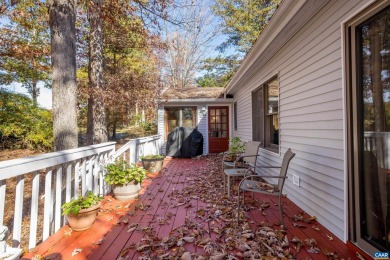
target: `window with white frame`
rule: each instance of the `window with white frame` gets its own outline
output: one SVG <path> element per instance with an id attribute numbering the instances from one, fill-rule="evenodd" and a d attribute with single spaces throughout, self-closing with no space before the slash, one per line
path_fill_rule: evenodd
<path id="1" fill-rule="evenodd" d="M 278 77 L 276 76 L 271 79 L 252 92 L 252 119 L 253 141 L 260 141 L 263 148 L 270 150 L 274 152 L 279 152 L 279 86 Z"/>

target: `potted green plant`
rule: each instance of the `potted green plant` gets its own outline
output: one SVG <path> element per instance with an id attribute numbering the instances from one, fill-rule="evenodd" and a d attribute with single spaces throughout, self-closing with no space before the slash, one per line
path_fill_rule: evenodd
<path id="1" fill-rule="evenodd" d="M 66 216 L 68 221 L 69 226 L 76 231 L 80 231 L 85 230 L 92 226 L 96 218 L 99 209 L 101 205 L 101 201 L 102 197 L 98 195 L 94 195 L 91 191 L 85 196 L 80 196 L 77 198 L 63 204 L 62 207 L 62 214 Z"/>
<path id="2" fill-rule="evenodd" d="M 164 158 L 166 158 L 162 155 L 147 155 L 145 156 L 141 156 L 140 158 L 144 169 L 151 173 L 157 173 L 161 171 L 163 164 Z"/>
<path id="3" fill-rule="evenodd" d="M 239 157 L 245 150 L 245 142 L 244 142 L 239 138 L 241 137 L 232 137 L 229 141 L 229 147 L 228 152 L 229 153 L 225 154 L 224 159 L 226 161 L 235 161 L 237 157 Z"/>
<path id="4" fill-rule="evenodd" d="M 132 199 L 138 196 L 138 192 L 140 191 L 142 182 L 146 176 L 146 172 L 143 168 L 133 164 L 129 165 L 126 161 L 120 160 L 109 164 L 105 167 L 106 171 L 105 179 L 106 183 L 112 185 L 114 195 L 117 199 L 122 200 L 127 200 Z"/>

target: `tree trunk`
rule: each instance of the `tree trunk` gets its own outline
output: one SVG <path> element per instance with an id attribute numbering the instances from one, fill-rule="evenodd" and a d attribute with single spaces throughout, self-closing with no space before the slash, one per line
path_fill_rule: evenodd
<path id="1" fill-rule="evenodd" d="M 90 96 L 88 100 L 87 131 L 87 145 L 95 144 L 105 142 L 107 142 L 108 138 L 106 122 L 106 118 L 103 99 L 103 36 L 102 29 L 101 8 L 102 0 L 94 0 L 89 3 L 88 10 L 88 19 L 90 24 L 89 45 L 89 65 L 88 70 L 89 82 Z"/>
<path id="2" fill-rule="evenodd" d="M 37 100 L 38 94 L 37 83 L 34 79 L 31 85 L 32 85 L 31 95 L 32 94 L 33 105 L 36 107 L 37 105 Z"/>
<path id="3" fill-rule="evenodd" d="M 116 138 L 117 121 L 117 114 L 116 114 L 117 112 L 114 106 L 113 115 L 113 124 L 112 135 L 112 139 L 115 140 Z"/>
<path id="4" fill-rule="evenodd" d="M 52 73 L 53 128 L 54 136 L 54 150 L 57 151 L 67 149 L 76 148 L 78 144 L 77 117 L 76 108 L 76 40 L 75 35 L 76 1 L 66 0 L 51 0 L 49 6 L 49 20 L 51 32 Z"/>

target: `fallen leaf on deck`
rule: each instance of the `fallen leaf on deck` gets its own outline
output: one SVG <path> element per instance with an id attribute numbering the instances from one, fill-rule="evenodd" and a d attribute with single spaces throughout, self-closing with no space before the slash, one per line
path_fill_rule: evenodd
<path id="1" fill-rule="evenodd" d="M 191 253 L 189 252 L 185 252 L 181 257 L 182 260 L 191 260 Z"/>
<path id="2" fill-rule="evenodd" d="M 71 229 L 67 230 L 69 231 L 64 231 L 64 236 L 66 237 L 71 236 L 73 230 Z"/>
<path id="3" fill-rule="evenodd" d="M 309 239 L 305 239 L 305 241 L 306 245 L 311 246 L 313 246 L 317 245 L 317 241 L 313 238 L 307 238 Z"/>
<path id="4" fill-rule="evenodd" d="M 77 248 L 75 249 L 74 249 L 71 255 L 72 257 L 76 255 L 81 252 L 82 252 L 82 249 L 81 248 Z"/>
<path id="5" fill-rule="evenodd" d="M 313 225 L 312 228 L 315 230 L 320 231 L 320 228 L 319 230 L 318 226 Z"/>
<path id="6" fill-rule="evenodd" d="M 96 242 L 92 243 L 94 245 L 101 245 L 104 240 L 104 238 L 101 239 Z"/>
<path id="7" fill-rule="evenodd" d="M 307 250 L 307 252 L 313 254 L 317 254 L 321 252 L 321 250 L 317 247 L 313 247 L 315 246 L 311 247 L 311 248 Z"/>

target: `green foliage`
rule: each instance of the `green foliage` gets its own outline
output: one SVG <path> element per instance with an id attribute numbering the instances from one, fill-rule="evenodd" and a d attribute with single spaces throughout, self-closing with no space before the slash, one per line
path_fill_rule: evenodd
<path id="1" fill-rule="evenodd" d="M 237 46 L 241 52 L 246 53 L 255 42 L 276 9 L 281 0 L 217 0 L 213 7 L 214 13 L 222 18 L 224 27 L 223 32 L 228 35 L 228 40 L 220 46 L 221 50 L 225 50 L 228 47 L 233 46 Z"/>
<path id="2" fill-rule="evenodd" d="M 196 79 L 198 86 L 205 87 L 225 87 L 234 73 L 238 67 L 241 61 L 239 55 L 232 55 L 225 57 L 219 56 L 215 58 L 208 58 L 203 61 L 202 69 L 207 71 L 205 75 Z"/>
<path id="3" fill-rule="evenodd" d="M 146 176 L 146 172 L 143 168 L 136 165 L 129 165 L 126 161 L 120 160 L 113 163 L 109 164 L 105 167 L 107 171 L 106 175 L 105 176 L 105 181 L 109 184 L 119 185 L 123 185 L 134 181 L 137 185 L 137 183 L 142 183 L 143 180 Z"/>
<path id="4" fill-rule="evenodd" d="M 203 87 L 222 87 L 224 86 L 219 86 L 219 78 L 213 73 L 208 73 L 210 74 L 205 74 L 204 76 L 196 78 L 196 82 L 198 86 Z"/>
<path id="5" fill-rule="evenodd" d="M 3 89 L 0 89 L 0 140 L 1 138 L 3 148 L 30 148 L 30 149 L 47 151 L 51 149 L 53 140 L 52 123 L 52 115 L 51 111 L 44 109 L 35 106 L 31 99 L 26 96 L 9 92 Z"/>
<path id="6" fill-rule="evenodd" d="M 140 159 L 161 159 L 165 157 L 162 155 L 156 154 L 158 155 L 150 155 L 140 156 Z"/>
<path id="7" fill-rule="evenodd" d="M 229 140 L 229 152 L 230 154 L 234 154 L 243 153 L 245 150 L 245 142 L 244 142 L 239 138 L 241 137 L 234 137 Z"/>
<path id="8" fill-rule="evenodd" d="M 9 20 L 0 30 L 0 54 L 0 84 L 8 85 L 15 81 L 21 83 L 23 87 L 27 88 L 28 92 L 32 95 L 34 102 L 39 94 L 38 82 L 43 81 L 46 87 L 50 87 L 50 37 L 48 23 L 48 14 L 46 5 L 40 1 L 30 0 L 16 1 L 5 14 Z"/>
<path id="9" fill-rule="evenodd" d="M 81 196 L 80 196 L 76 199 L 74 199 L 62 205 L 62 211 L 63 209 L 62 215 L 66 215 L 71 214 L 77 215 L 81 209 L 87 209 L 97 204 L 102 200 L 102 196 L 96 195 L 95 195 L 90 191 L 85 197 Z"/>

